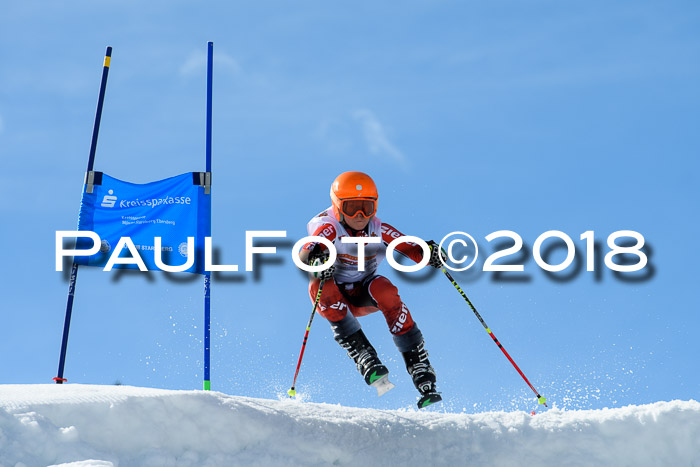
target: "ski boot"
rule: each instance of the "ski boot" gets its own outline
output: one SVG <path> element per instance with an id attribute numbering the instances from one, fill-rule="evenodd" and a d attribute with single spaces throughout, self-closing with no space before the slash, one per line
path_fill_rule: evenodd
<path id="1" fill-rule="evenodd" d="M 413 349 L 402 353 L 406 366 L 408 372 L 411 376 L 414 384 L 422 396 L 417 403 L 419 409 L 424 408 L 434 403 L 441 401 L 442 397 L 436 390 L 436 377 L 435 372 L 428 359 L 428 354 L 424 347 L 424 341 L 422 341 Z"/>
<path id="2" fill-rule="evenodd" d="M 375 387 L 378 392 L 379 397 L 394 387 L 388 378 L 388 369 L 380 361 L 375 350 L 366 337 L 361 329 L 347 337 L 334 337 L 340 346 L 347 351 L 348 356 L 356 363 L 358 370 L 363 377 L 367 385 Z"/>

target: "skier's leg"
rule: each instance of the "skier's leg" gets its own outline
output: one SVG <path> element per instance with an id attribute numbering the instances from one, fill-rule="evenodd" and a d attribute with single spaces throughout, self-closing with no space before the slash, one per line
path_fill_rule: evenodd
<path id="1" fill-rule="evenodd" d="M 419 403 L 419 406 L 426 401 L 433 402 L 440 400 L 436 392 L 436 375 L 428 359 L 428 354 L 425 348 L 422 333 L 411 317 L 410 312 L 399 296 L 397 288 L 386 278 L 382 276 L 376 276 L 368 285 L 368 292 L 384 315 L 398 350 L 402 353 L 407 370 L 419 392 L 424 396 Z"/>
<path id="2" fill-rule="evenodd" d="M 355 362 L 358 370 L 369 386 L 388 374 L 388 370 L 381 362 L 377 355 L 376 351 L 365 336 L 357 319 L 352 313 L 353 307 L 342 294 L 334 281 L 328 281 L 324 283 L 323 293 L 318 308 L 318 312 L 329 321 L 334 334 L 334 338 L 343 349 L 347 351 L 348 356 Z M 310 283 L 309 291 L 314 300 L 319 287 L 319 281 L 315 280 Z"/>
<path id="3" fill-rule="evenodd" d="M 366 289 L 371 299 L 376 306 L 383 314 L 392 335 L 397 336 L 407 333 L 413 326 L 414 322 L 409 310 L 402 301 L 398 293 L 398 289 L 392 284 L 390 280 L 382 276 L 375 276 L 366 284 Z"/>

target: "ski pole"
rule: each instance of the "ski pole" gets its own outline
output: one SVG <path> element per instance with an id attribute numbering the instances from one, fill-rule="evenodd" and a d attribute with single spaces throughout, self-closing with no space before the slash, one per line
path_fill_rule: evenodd
<path id="1" fill-rule="evenodd" d="M 494 342 L 501 350 L 520 375 L 535 394 L 538 400 L 539 404 L 543 404 L 547 408 L 546 398 L 540 395 L 514 361 L 487 325 L 465 293 L 445 268 L 443 266 L 442 271 L 448 279 L 461 295 L 467 303 Z"/>
<path id="2" fill-rule="evenodd" d="M 289 396 L 292 397 L 296 396 L 295 385 L 296 381 L 300 368 L 305 349 L 307 342 L 310 330 L 311 325 L 322 293 L 322 289 L 325 281 L 321 279 L 309 321 L 307 325 L 296 370 L 294 377 L 293 383 L 291 387 L 288 391 Z"/>

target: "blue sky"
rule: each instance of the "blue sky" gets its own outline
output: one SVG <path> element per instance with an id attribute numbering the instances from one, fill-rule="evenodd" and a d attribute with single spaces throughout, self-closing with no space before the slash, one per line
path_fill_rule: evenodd
<path id="1" fill-rule="evenodd" d="M 652 278 L 635 282 L 621 280 L 605 267 L 598 274 L 581 271 L 565 282 L 552 280 L 527 256 L 523 281 L 500 281 L 483 272 L 454 274 L 489 325 L 538 390 L 559 408 L 596 408 L 698 397 L 699 316 L 694 307 L 700 257 L 694 243 L 697 230 L 700 79 L 700 9 L 694 2 L 426 2 L 329 4 L 325 2 L 210 2 L 206 8 L 185 2 L 74 2 L 69 5 L 31 1 L 6 5 L 0 21 L 0 210 L 4 251 L 0 383 L 49 383 L 56 372 L 67 289 L 66 276 L 54 271 L 54 234 L 75 228 L 105 46 L 114 47 L 95 168 L 136 184 L 204 168 L 205 62 L 207 41 L 214 41 L 213 238 L 224 263 L 244 265 L 245 230 L 287 230 L 289 243 L 279 243 L 279 261 L 264 263 L 258 275 L 243 272 L 215 277 L 212 287 L 212 388 L 232 394 L 276 398 L 290 386 L 310 308 L 305 279 L 290 260 L 289 244 L 305 235 L 306 220 L 329 204 L 328 189 L 336 175 L 347 170 L 368 171 L 379 185 L 379 216 L 406 234 L 438 239 L 455 229 L 471 233 L 488 256 L 495 248 L 483 238 L 502 228 L 519 233 L 530 248 L 541 233 L 554 229 L 566 232 L 584 252 L 580 234 L 591 229 L 602 244 L 610 233 L 628 228 L 642 233 L 651 249 Z M 202 279 L 80 269 L 66 371 L 69 382 L 138 385 L 179 389 L 202 387 Z M 438 274 L 399 275 L 384 263 L 381 271 L 395 282 L 425 337 L 447 410 L 532 409 L 535 399 L 449 283 Z M 414 407 L 415 393 L 380 314 L 361 319 L 365 330 L 388 365 L 397 388 L 379 400 L 365 387 L 321 318 L 315 320 L 297 387 L 307 400 L 379 408 Z"/>

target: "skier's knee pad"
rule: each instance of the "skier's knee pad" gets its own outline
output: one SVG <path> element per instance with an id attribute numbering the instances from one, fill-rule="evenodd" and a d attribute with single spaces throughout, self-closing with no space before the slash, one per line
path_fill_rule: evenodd
<path id="1" fill-rule="evenodd" d="M 370 284 L 368 288 L 369 294 L 376 303 L 378 308 L 383 311 L 392 310 L 397 310 L 401 308 L 402 302 L 397 289 L 390 280 L 382 276 L 377 276 Z"/>

